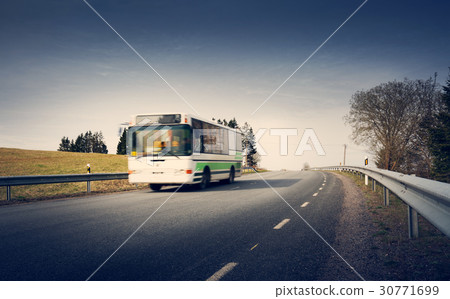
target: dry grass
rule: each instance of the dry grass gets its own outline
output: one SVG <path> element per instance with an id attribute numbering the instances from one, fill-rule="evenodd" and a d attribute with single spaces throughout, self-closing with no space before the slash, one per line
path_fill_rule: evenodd
<path id="1" fill-rule="evenodd" d="M 259 173 L 264 172 L 268 172 L 270 171 L 264 168 L 257 168 L 254 170 L 249 168 L 245 168 L 245 169 L 243 168 L 241 172 L 242 175 L 246 174 L 255 173 L 255 170 Z"/>
<path id="2" fill-rule="evenodd" d="M 361 189 L 367 201 L 367 205 L 373 222 L 377 225 L 378 230 L 374 235 L 377 245 L 384 254 L 383 257 L 384 265 L 391 269 L 388 275 L 397 280 L 450 280 L 450 270 L 447 265 L 450 265 L 450 239 L 443 234 L 419 214 L 419 239 L 410 240 L 408 236 L 407 213 L 407 205 L 394 194 L 390 193 L 390 206 L 383 206 L 383 194 L 382 187 L 378 183 L 376 193 L 371 190 L 372 183 L 370 180 L 368 187 L 364 183 L 364 179 L 361 180 L 358 175 L 354 175 L 342 172 L 341 174 L 351 177 Z"/>
<path id="3" fill-rule="evenodd" d="M 35 175 L 70 174 L 81 174 L 87 171 L 86 164 L 91 164 L 91 173 L 102 173 L 127 172 L 127 160 L 126 156 L 100 154 L 88 153 L 75 153 L 51 151 L 23 150 L 21 149 L 0 148 L 0 176 Z M 62 184 L 36 185 L 12 187 L 12 197 L 15 202 L 20 201 L 27 201 L 78 195 L 86 194 L 86 183 L 64 183 Z M 94 193 L 130 190 L 135 189 L 135 186 L 129 184 L 127 180 L 116 180 L 112 181 L 105 181 L 91 182 L 91 191 Z M 6 202 L 6 187 L 0 187 L 0 203 Z"/>

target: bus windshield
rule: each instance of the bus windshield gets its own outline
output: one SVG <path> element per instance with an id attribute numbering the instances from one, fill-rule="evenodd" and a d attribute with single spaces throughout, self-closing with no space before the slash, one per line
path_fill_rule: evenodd
<path id="1" fill-rule="evenodd" d="M 142 126 L 130 127 L 127 136 L 127 154 L 131 156 L 182 156 L 187 156 L 192 155 L 192 128 L 188 125 L 157 125 L 155 126 Z"/>

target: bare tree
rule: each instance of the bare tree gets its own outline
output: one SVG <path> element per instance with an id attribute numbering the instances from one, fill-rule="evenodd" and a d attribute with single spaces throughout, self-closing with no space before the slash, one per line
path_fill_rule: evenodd
<path id="1" fill-rule="evenodd" d="M 367 91 L 359 91 L 355 93 L 350 101 L 351 110 L 345 117 L 346 123 L 351 125 L 353 130 L 352 137 L 356 143 L 368 145 L 375 154 L 377 167 L 406 173 L 419 172 L 424 176 L 428 176 L 431 166 L 431 160 L 427 145 L 428 134 L 422 129 L 424 125 L 440 107 L 441 97 L 435 78 L 425 80 L 417 80 L 413 81 L 406 79 L 402 82 L 395 81 L 381 84 Z"/>

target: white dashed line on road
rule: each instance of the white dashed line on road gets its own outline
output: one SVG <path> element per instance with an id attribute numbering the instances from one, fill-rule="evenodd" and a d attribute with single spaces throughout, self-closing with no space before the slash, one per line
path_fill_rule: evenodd
<path id="1" fill-rule="evenodd" d="M 320 188 L 319 189 L 319 190 L 323 190 L 323 187 L 322 187 Z"/>
<path id="2" fill-rule="evenodd" d="M 211 277 L 206 280 L 208 281 L 218 281 L 235 267 L 239 264 L 237 263 L 232 262 L 227 264 L 218 271 L 211 276 Z"/>
<path id="3" fill-rule="evenodd" d="M 312 195 L 314 197 L 318 195 L 318 192 L 317 192 Z"/>
<path id="4" fill-rule="evenodd" d="M 310 202 L 306 202 L 301 205 L 302 208 L 306 207 L 309 203 Z"/>
<path id="5" fill-rule="evenodd" d="M 282 228 L 286 223 L 290 221 L 290 219 L 285 219 L 282 221 L 273 228 L 273 229 L 277 229 L 277 230 Z"/>

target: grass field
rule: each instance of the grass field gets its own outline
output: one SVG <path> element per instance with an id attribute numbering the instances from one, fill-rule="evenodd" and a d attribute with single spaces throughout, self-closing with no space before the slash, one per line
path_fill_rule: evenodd
<path id="1" fill-rule="evenodd" d="M 76 153 L 52 151 L 27 150 L 7 148 L 0 148 L 0 176 L 35 175 L 70 174 L 82 174 L 87 172 L 87 164 L 91 164 L 91 173 L 127 172 L 127 160 L 126 156 L 100 154 L 90 153 Z M 13 201 L 26 201 L 60 197 L 65 196 L 74 196 L 85 194 L 86 190 L 86 183 L 65 183 L 63 184 L 35 185 L 25 186 L 15 186 L 11 188 Z M 130 185 L 127 180 L 116 180 L 112 181 L 105 181 L 91 182 L 91 191 L 95 193 L 121 191 L 135 189 L 135 185 Z M 6 202 L 6 187 L 0 187 L 0 202 Z"/>

